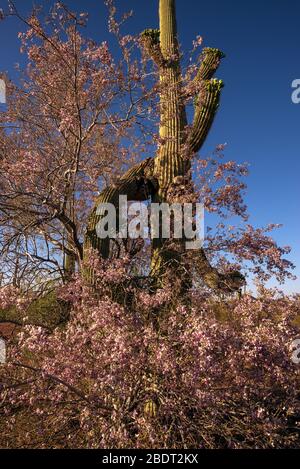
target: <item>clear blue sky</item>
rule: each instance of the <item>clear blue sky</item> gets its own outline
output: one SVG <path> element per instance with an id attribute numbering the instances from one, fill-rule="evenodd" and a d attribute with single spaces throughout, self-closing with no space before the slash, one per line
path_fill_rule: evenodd
<path id="1" fill-rule="evenodd" d="M 296 274 L 300 275 L 300 247 L 299 243 L 300 221 L 299 213 L 300 191 L 300 105 L 291 103 L 292 80 L 300 77 L 299 45 L 300 41 L 300 0 L 216 0 L 212 2 L 199 0 L 177 0 L 177 12 L 180 40 L 184 52 L 190 50 L 192 41 L 197 34 L 203 37 L 205 46 L 221 48 L 227 55 L 218 72 L 218 77 L 225 81 L 220 111 L 201 154 L 209 154 L 217 144 L 227 142 L 226 158 L 250 163 L 247 202 L 251 216 L 250 221 L 255 227 L 274 222 L 285 225 L 274 236 L 278 243 L 292 246 L 290 258 L 297 266 Z M 116 2 L 121 11 L 134 10 L 134 16 L 127 24 L 128 32 L 136 33 L 146 28 L 158 26 L 157 9 L 159 0 L 120 0 Z M 19 45 L 15 34 L 21 29 L 16 20 L 0 22 L 0 71 L 8 71 L 12 76 L 14 64 L 25 59 L 19 55 Z M 86 35 L 98 40 L 109 40 L 105 26 L 106 11 L 101 0 L 64 0 L 71 9 L 88 12 L 90 17 Z M 16 0 L 15 3 L 21 12 L 30 11 L 33 2 L 29 0 Z M 286 284 L 286 292 L 300 291 L 300 281 Z M 34 2 L 50 6 L 52 1 L 42 0 Z M 0 0 L 0 7 L 5 8 L 5 0 Z"/>

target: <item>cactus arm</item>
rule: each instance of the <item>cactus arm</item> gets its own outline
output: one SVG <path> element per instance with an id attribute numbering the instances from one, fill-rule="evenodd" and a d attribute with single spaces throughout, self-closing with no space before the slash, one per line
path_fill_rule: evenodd
<path id="1" fill-rule="evenodd" d="M 228 293 L 238 291 L 245 285 L 245 278 L 237 271 L 235 271 L 225 274 L 220 273 L 216 268 L 212 267 L 207 257 L 203 248 L 200 248 L 197 252 L 193 253 L 194 267 L 197 273 L 202 279 L 206 285 L 213 290 Z"/>
<path id="2" fill-rule="evenodd" d="M 210 48 L 206 48 L 202 50 L 201 58 L 201 64 L 194 80 L 195 87 L 199 90 L 195 100 L 195 107 L 194 118 L 191 135 L 189 141 L 191 151 L 195 153 L 199 151 L 207 136 L 214 120 L 219 104 L 221 89 L 223 86 L 223 81 L 212 78 L 219 65 L 221 60 L 225 55 L 218 49 Z"/>
<path id="3" fill-rule="evenodd" d="M 191 135 L 189 141 L 190 150 L 195 153 L 199 151 L 203 144 L 208 134 L 213 122 L 219 106 L 220 96 L 223 83 L 221 80 L 214 79 L 204 82 L 204 86 L 200 97 L 196 100 L 195 109 L 194 120 Z"/>
<path id="4" fill-rule="evenodd" d="M 201 62 L 198 72 L 194 80 L 196 82 L 204 81 L 209 80 L 212 78 L 220 63 L 221 59 L 225 57 L 224 53 L 218 49 L 212 48 L 203 48 L 200 58 Z"/>
<path id="5" fill-rule="evenodd" d="M 90 249 L 96 249 L 103 258 L 109 258 L 109 252 L 110 242 L 109 238 L 101 239 L 97 236 L 96 228 L 101 216 L 97 214 L 97 209 L 100 203 L 112 203 L 118 210 L 119 198 L 120 195 L 126 195 L 129 200 L 146 200 L 149 196 L 151 189 L 155 187 L 156 181 L 152 176 L 153 166 L 153 159 L 148 158 L 127 171 L 119 180 L 117 184 L 108 187 L 104 189 L 97 199 L 93 209 L 88 220 L 84 243 L 84 255 L 87 256 Z"/>
<path id="6" fill-rule="evenodd" d="M 199 151 L 207 136 L 211 127 L 218 109 L 221 91 L 223 85 L 223 81 L 212 78 L 220 63 L 221 59 L 225 56 L 220 50 L 211 48 L 206 48 L 202 51 L 201 58 L 201 64 L 194 80 L 194 84 L 199 90 L 199 94 L 195 100 L 195 111 L 192 132 L 189 141 L 190 150 L 194 153 Z M 227 274 L 222 274 L 210 264 L 203 247 L 193 254 L 195 258 L 194 266 L 198 274 L 207 286 L 215 291 L 228 292 L 240 290 L 245 283 L 244 277 L 238 272 L 234 272 Z"/>
<path id="7" fill-rule="evenodd" d="M 166 65 L 166 61 L 162 53 L 160 42 L 160 31 L 157 29 L 147 29 L 141 33 L 141 40 L 143 45 L 146 52 L 152 59 L 155 64 L 160 68 Z"/>
<path id="8" fill-rule="evenodd" d="M 13 326 L 18 327 L 23 327 L 27 325 L 38 327 L 51 331 L 52 329 L 45 323 L 37 321 L 30 321 L 30 320 L 25 322 L 24 320 L 17 318 L 16 318 L 14 314 L 10 312 L 6 312 L 0 311 L 0 324 L 10 325 Z"/>
<path id="9" fill-rule="evenodd" d="M 36 299 L 27 307 L 25 312 L 19 311 L 15 306 L 4 309 L 0 309 L 0 324 L 8 324 L 18 326 L 30 325 L 36 327 L 40 327 L 51 331 L 56 327 L 65 323 L 69 319 L 70 306 L 67 302 L 57 299 L 52 293 Z"/>
<path id="10" fill-rule="evenodd" d="M 56 323 L 51 326 L 49 326 L 47 320 L 33 320 L 29 318 L 29 319 L 25 320 L 16 315 L 15 313 L 9 310 L 7 311 L 1 310 L 0 313 L 0 324 L 9 325 L 17 327 L 32 326 L 42 328 L 52 332 L 53 328 L 60 324 L 62 322 L 58 319 Z"/>

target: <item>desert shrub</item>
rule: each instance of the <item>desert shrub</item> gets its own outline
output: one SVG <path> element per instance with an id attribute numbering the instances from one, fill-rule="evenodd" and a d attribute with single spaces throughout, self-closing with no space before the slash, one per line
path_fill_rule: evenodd
<path id="1" fill-rule="evenodd" d="M 227 309 L 227 318 L 220 320 L 216 303 L 204 295 L 193 295 L 192 305 L 174 297 L 174 291 L 167 287 L 152 294 L 136 287 L 128 287 L 135 299 L 128 307 L 115 302 L 109 295 L 109 285 L 123 283 L 125 273 L 114 265 L 111 270 L 101 271 L 102 283 L 98 284 L 97 294 L 79 277 L 59 292 L 60 297 L 72 303 L 70 319 L 66 326 L 51 333 L 42 328 L 27 326 L 19 336 L 18 344 L 10 349 L 9 363 L 0 371 L 6 375 L 2 390 L 2 411 L 6 416 L 7 431 L 0 445 L 11 445 L 49 447 L 128 448 L 246 448 L 299 447 L 297 428 L 299 421 L 299 368 L 291 359 L 291 344 L 298 334 L 295 318 L 299 315 L 299 297 L 281 296 L 265 289 L 263 296 L 256 298 L 246 295 L 239 299 L 222 300 L 219 310 Z M 25 423 L 24 412 L 31 415 L 27 430 L 17 431 Z M 13 443 L 12 434 L 17 432 L 17 437 Z"/>

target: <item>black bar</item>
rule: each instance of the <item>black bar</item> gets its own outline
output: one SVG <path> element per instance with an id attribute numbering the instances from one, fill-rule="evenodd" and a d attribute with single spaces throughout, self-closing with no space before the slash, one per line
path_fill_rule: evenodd
<path id="1" fill-rule="evenodd" d="M 156 466 L 159 464 L 185 465 L 193 467 L 204 467 L 237 468 L 255 468 L 262 463 L 267 469 L 273 464 L 286 464 L 295 460 L 299 455 L 298 450 L 200 450 L 196 449 L 186 450 L 162 450 L 158 449 L 140 450 L 127 449 L 117 450 L 113 449 L 93 450 L 84 450 L 80 449 L 68 450 L 58 450 L 52 449 L 38 450 L 30 450 L 22 449 L 18 450 L 4 449 L 0 449 L 0 467 L 5 467 L 4 463 L 10 463 L 17 460 L 23 464 L 29 463 L 31 467 L 40 466 L 40 464 L 45 462 L 49 465 L 65 462 L 70 463 L 76 462 L 76 465 L 87 467 L 105 467 L 109 464 L 126 467 L 147 467 Z"/>

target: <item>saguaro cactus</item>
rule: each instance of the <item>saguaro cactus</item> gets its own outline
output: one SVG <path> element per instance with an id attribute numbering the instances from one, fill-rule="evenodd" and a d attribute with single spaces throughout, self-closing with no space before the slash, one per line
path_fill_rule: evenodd
<path id="1" fill-rule="evenodd" d="M 149 197 L 149 188 L 151 188 L 153 199 L 158 202 L 168 202 L 168 191 L 177 180 L 183 178 L 187 183 L 190 179 L 190 165 L 193 154 L 200 150 L 211 127 L 218 108 L 221 89 L 223 85 L 222 81 L 212 78 L 224 54 L 219 49 L 207 48 L 203 50 L 199 70 L 190 89 L 195 89 L 195 109 L 191 132 L 187 132 L 187 120 L 183 94 L 175 10 L 175 0 L 159 0 L 159 8 L 160 30 L 149 29 L 144 31 L 141 36 L 145 49 L 159 69 L 160 81 L 160 127 L 159 131 L 162 142 L 155 157 L 142 162 L 126 173 L 120 180 L 118 185 L 105 189 L 99 197 L 89 219 L 85 240 L 84 251 L 88 252 L 88 248 L 96 248 L 101 256 L 107 258 L 109 254 L 109 239 L 102 240 L 97 237 L 96 228 L 99 218 L 96 212 L 99 203 L 106 202 L 111 202 L 117 207 L 119 195 L 127 195 L 132 200 L 142 200 Z M 203 249 L 199 249 L 197 257 L 198 271 L 204 280 L 211 288 L 230 289 L 235 289 L 239 286 L 238 275 L 230 276 L 221 275 L 209 263 Z M 179 261 L 184 248 L 171 252 L 165 249 L 165 242 L 161 239 L 154 239 L 153 243 L 152 256 L 152 275 L 156 277 L 162 277 L 166 264 L 172 265 L 172 260 Z"/>

